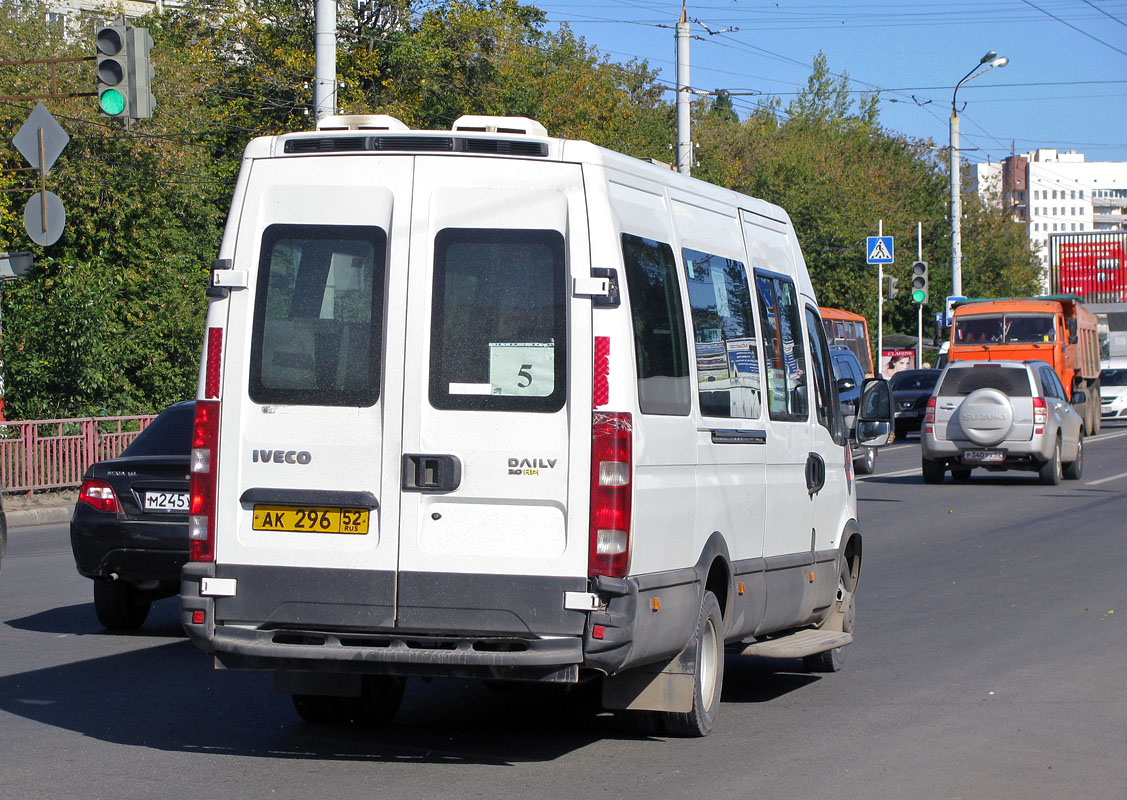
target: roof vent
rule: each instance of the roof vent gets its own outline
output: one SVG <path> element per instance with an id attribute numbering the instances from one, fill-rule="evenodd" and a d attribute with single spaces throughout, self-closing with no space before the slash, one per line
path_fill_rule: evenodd
<path id="1" fill-rule="evenodd" d="M 526 117 L 513 117 L 474 115 L 465 115 L 455 120 L 451 130 L 458 132 L 473 132 L 515 134 L 546 137 L 548 135 L 545 127 L 538 122 Z"/>
<path id="2" fill-rule="evenodd" d="M 322 131 L 345 130 L 363 130 L 401 132 L 409 131 L 409 127 L 396 118 L 386 115 L 335 115 L 326 117 L 318 121 L 316 129 Z"/>

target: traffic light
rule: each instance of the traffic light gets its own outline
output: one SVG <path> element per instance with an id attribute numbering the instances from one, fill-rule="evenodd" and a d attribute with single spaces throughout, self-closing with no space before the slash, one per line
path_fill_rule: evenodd
<path id="1" fill-rule="evenodd" d="M 912 264 L 911 273 L 911 296 L 913 301 L 921 304 L 926 303 L 928 296 L 928 265 L 926 262 L 918 261 Z"/>
<path id="2" fill-rule="evenodd" d="M 121 23 L 101 27 L 96 31 L 95 38 L 97 53 L 96 57 L 97 93 L 99 110 L 107 116 L 121 118 L 129 116 L 130 108 L 129 104 L 131 91 L 129 79 L 129 26 Z"/>
<path id="3" fill-rule="evenodd" d="M 889 282 L 888 291 L 888 297 L 890 300 L 896 298 L 899 293 L 898 285 L 899 279 L 891 275 L 887 277 Z"/>
<path id="4" fill-rule="evenodd" d="M 153 40 L 148 30 L 127 25 L 121 21 L 99 28 L 95 34 L 96 56 L 97 93 L 99 109 L 105 115 L 117 118 L 143 119 L 152 117 L 155 101 L 151 90 L 153 73 L 150 57 Z"/>
<path id="5" fill-rule="evenodd" d="M 153 40 L 147 29 L 129 27 L 128 35 L 127 57 L 129 100 L 128 105 L 130 118 L 143 119 L 151 118 L 156 104 L 152 91 L 153 68 L 151 63 L 150 56 Z"/>

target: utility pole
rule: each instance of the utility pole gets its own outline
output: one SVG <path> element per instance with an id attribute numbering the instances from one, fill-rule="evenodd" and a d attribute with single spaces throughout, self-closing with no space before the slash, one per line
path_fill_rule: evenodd
<path id="1" fill-rule="evenodd" d="M 316 0 L 315 11 L 315 72 L 314 95 L 315 118 L 318 122 L 324 118 L 336 114 L 337 100 L 336 59 L 337 41 L 336 37 L 337 19 L 336 0 Z"/>
<path id="2" fill-rule="evenodd" d="M 690 58 L 689 54 L 690 24 L 687 18 L 686 0 L 683 0 L 682 13 L 676 27 L 677 108 L 677 138 L 676 165 L 679 172 L 687 176 L 691 174 L 692 148 L 690 125 L 691 100 L 690 95 Z"/>

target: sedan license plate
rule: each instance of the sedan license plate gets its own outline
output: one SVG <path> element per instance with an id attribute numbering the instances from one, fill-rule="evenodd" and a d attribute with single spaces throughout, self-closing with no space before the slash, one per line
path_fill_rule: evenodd
<path id="1" fill-rule="evenodd" d="M 151 511 L 181 513 L 186 513 L 189 509 L 189 496 L 188 492 L 166 491 L 149 491 L 144 493 L 143 502 L 144 511 Z"/>
<path id="2" fill-rule="evenodd" d="M 1003 462 L 1005 458 L 1005 451 L 1001 450 L 968 450 L 962 452 L 963 461 L 974 461 L 982 463 L 994 463 Z"/>
<path id="3" fill-rule="evenodd" d="M 262 531 L 328 533 L 359 534 L 367 534 L 369 525 L 369 509 L 260 505 L 254 505 L 252 529 Z"/>

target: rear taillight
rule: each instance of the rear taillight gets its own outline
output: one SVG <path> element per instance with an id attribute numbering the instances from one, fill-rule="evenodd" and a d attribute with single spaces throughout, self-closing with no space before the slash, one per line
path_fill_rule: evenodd
<path id="1" fill-rule="evenodd" d="M 933 396 L 928 399 L 926 409 L 925 417 L 924 421 L 925 425 L 934 425 L 935 419 L 936 398 Z"/>
<path id="2" fill-rule="evenodd" d="M 106 481 L 94 479 L 83 480 L 78 497 L 79 502 L 86 503 L 99 511 L 111 513 L 121 513 L 121 508 L 112 486 Z"/>
<path id="3" fill-rule="evenodd" d="M 632 421 L 630 413 L 593 413 L 592 448 L 589 574 L 624 577 L 628 570 L 632 501 Z"/>
<path id="4" fill-rule="evenodd" d="M 1047 421 L 1047 404 L 1044 397 L 1033 397 L 1033 421 L 1035 426 L 1044 426 Z M 1043 433 L 1043 428 L 1035 431 L 1037 433 Z"/>
<path id="5" fill-rule="evenodd" d="M 190 464 L 189 552 L 191 561 L 206 562 L 214 561 L 215 494 L 217 483 L 217 449 L 220 403 L 213 400 L 198 400 L 195 407 Z"/>

